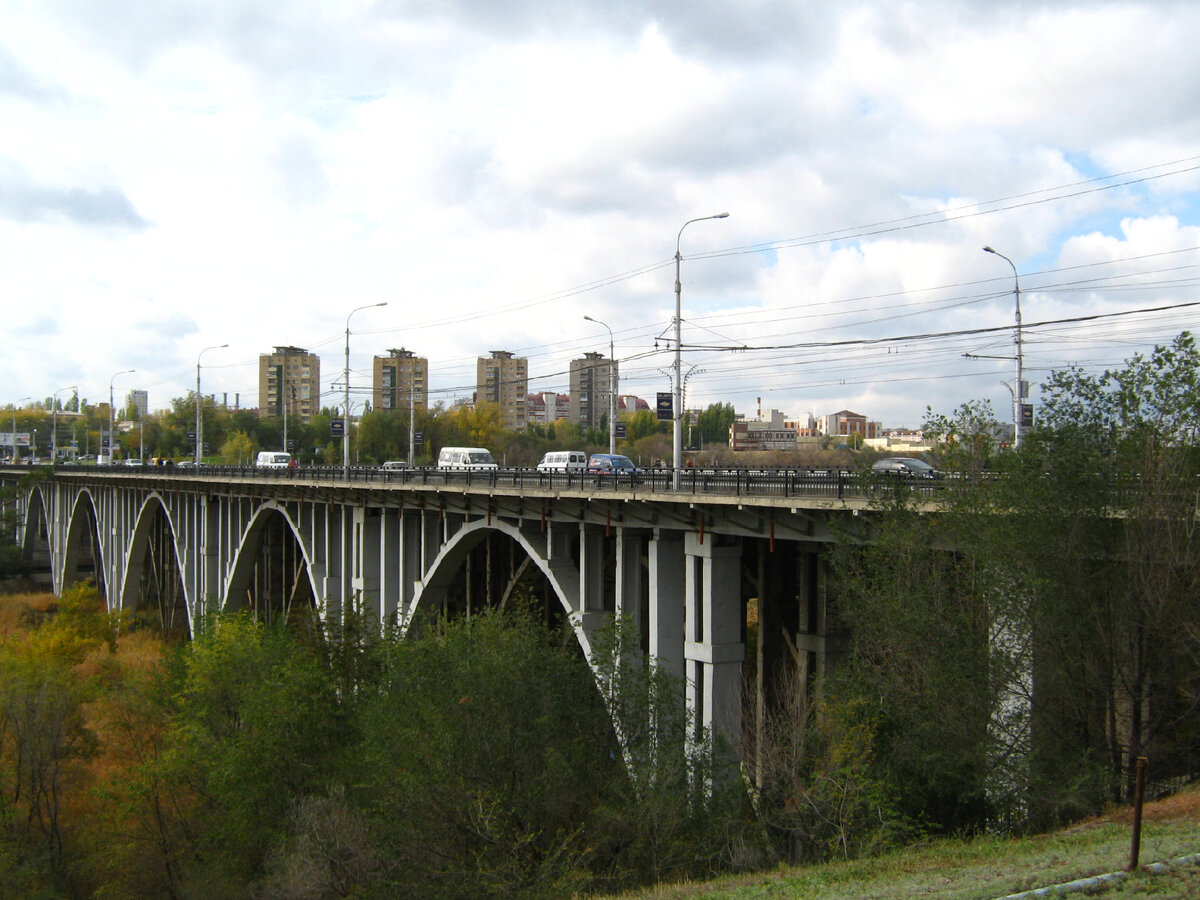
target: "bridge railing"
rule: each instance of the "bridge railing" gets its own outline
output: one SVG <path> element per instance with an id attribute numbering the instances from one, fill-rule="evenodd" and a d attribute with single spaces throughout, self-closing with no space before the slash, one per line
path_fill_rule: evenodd
<path id="1" fill-rule="evenodd" d="M 671 468 L 648 468 L 631 473 L 593 474 L 576 471 L 545 471 L 530 467 L 505 468 L 477 471 L 431 467 L 385 468 L 378 466 L 300 466 L 292 468 L 245 466 L 122 466 L 102 467 L 68 464 L 57 467 L 63 471 L 119 476 L 234 478 L 271 481 L 346 482 L 368 485 L 409 485 L 523 488 L 546 490 L 574 490 L 598 493 L 630 493 L 743 496 L 791 498 L 862 498 L 892 480 L 862 469 L 805 467 L 801 468 L 690 467 L 681 470 L 679 491 L 674 490 Z M 905 479 L 905 483 L 921 494 L 935 494 L 944 483 L 940 481 Z"/>

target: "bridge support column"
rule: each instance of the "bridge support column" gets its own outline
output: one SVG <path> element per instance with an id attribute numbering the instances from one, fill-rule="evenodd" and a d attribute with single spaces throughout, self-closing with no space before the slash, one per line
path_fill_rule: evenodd
<path id="1" fill-rule="evenodd" d="M 742 734 L 742 665 L 745 657 L 744 628 L 745 616 L 740 587 L 740 546 L 717 546 L 715 534 L 702 544 L 699 535 L 690 532 L 685 535 L 685 652 L 688 706 L 696 726 L 707 731 L 721 762 L 740 759 Z"/>
<path id="2" fill-rule="evenodd" d="M 377 617 L 381 616 L 380 595 L 383 524 L 380 507 L 359 507 L 354 509 L 354 539 L 351 550 L 353 561 L 352 595 L 356 600 L 359 610 Z"/>
<path id="3" fill-rule="evenodd" d="M 617 616 L 627 618 L 635 628 L 640 643 L 644 644 L 647 634 L 646 581 L 641 561 L 645 538 L 644 531 L 619 526 L 616 538 L 616 583 L 615 612 Z"/>
<path id="4" fill-rule="evenodd" d="M 649 580 L 649 657 L 659 669 L 682 680 L 685 676 L 684 665 L 684 545 L 682 533 L 658 528 L 648 546 Z"/>

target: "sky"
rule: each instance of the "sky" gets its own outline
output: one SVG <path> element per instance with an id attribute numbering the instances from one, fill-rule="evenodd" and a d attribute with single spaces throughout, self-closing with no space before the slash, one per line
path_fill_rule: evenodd
<path id="1" fill-rule="evenodd" d="M 722 402 L 751 417 L 777 409 L 791 420 L 849 410 L 890 427 L 919 427 L 926 414 L 987 400 L 1002 421 L 1012 417 L 1018 284 L 1023 368 L 1034 407 L 1048 373 L 1074 365 L 1099 373 L 1197 326 L 1200 304 L 1200 4 L 1192 2 L 793 2 L 762 0 L 496 2 L 492 0 L 4 0 L 0 23 L 0 407 L 78 394 L 94 404 L 144 389 L 155 411 L 195 390 L 199 364 L 203 394 L 255 408 L 259 355 L 288 344 L 320 354 L 323 406 L 341 403 L 348 329 L 353 402 L 368 400 L 372 357 L 402 347 L 429 359 L 431 401 L 450 404 L 473 393 L 476 358 L 503 349 L 529 359 L 530 391 L 568 391 L 570 359 L 614 345 L 624 392 L 653 400 L 673 379 L 676 251 L 680 256 L 681 364 L 688 408 Z"/>

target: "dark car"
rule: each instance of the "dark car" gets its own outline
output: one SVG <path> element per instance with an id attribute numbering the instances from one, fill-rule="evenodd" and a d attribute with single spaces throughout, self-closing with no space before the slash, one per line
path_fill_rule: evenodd
<path id="1" fill-rule="evenodd" d="M 875 473 L 913 479 L 936 479 L 942 477 L 942 473 L 927 462 L 920 459 L 909 457 L 892 457 L 876 460 L 871 467 Z"/>
<path id="2" fill-rule="evenodd" d="M 601 453 L 603 454 L 593 454 L 589 457 L 587 465 L 587 473 L 601 475 L 634 475 L 639 473 L 637 466 L 627 457 L 622 455 Z"/>

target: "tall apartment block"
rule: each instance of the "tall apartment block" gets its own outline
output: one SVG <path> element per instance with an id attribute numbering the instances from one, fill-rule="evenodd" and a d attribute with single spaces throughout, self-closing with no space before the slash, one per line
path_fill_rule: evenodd
<path id="1" fill-rule="evenodd" d="M 128 410 L 131 406 L 135 408 L 137 417 L 139 421 L 145 418 L 148 412 L 148 392 L 145 390 L 135 389 L 128 392 L 125 402 L 125 409 Z"/>
<path id="2" fill-rule="evenodd" d="M 389 349 L 387 356 L 375 356 L 373 363 L 373 409 L 380 411 L 396 411 L 407 412 L 411 407 L 417 410 L 426 410 L 428 403 L 428 359 L 416 356 L 412 351 L 401 349 Z"/>
<path id="3" fill-rule="evenodd" d="M 615 360 L 603 357 L 600 352 L 587 352 L 582 359 L 572 360 L 570 364 L 570 419 L 586 429 L 598 429 L 608 416 L 610 408 L 610 393 L 619 373 Z"/>
<path id="4" fill-rule="evenodd" d="M 504 425 L 510 430 L 524 430 L 527 423 L 527 407 L 528 366 L 526 358 L 515 358 L 510 351 L 492 350 L 490 358 L 477 358 L 477 402 L 495 403 L 500 406 Z"/>
<path id="5" fill-rule="evenodd" d="M 319 410 L 320 392 L 320 361 L 318 356 L 298 347 L 276 346 L 272 354 L 260 354 L 259 371 L 259 416 L 284 416 L 285 406 L 288 417 L 296 417 L 306 425 Z"/>

